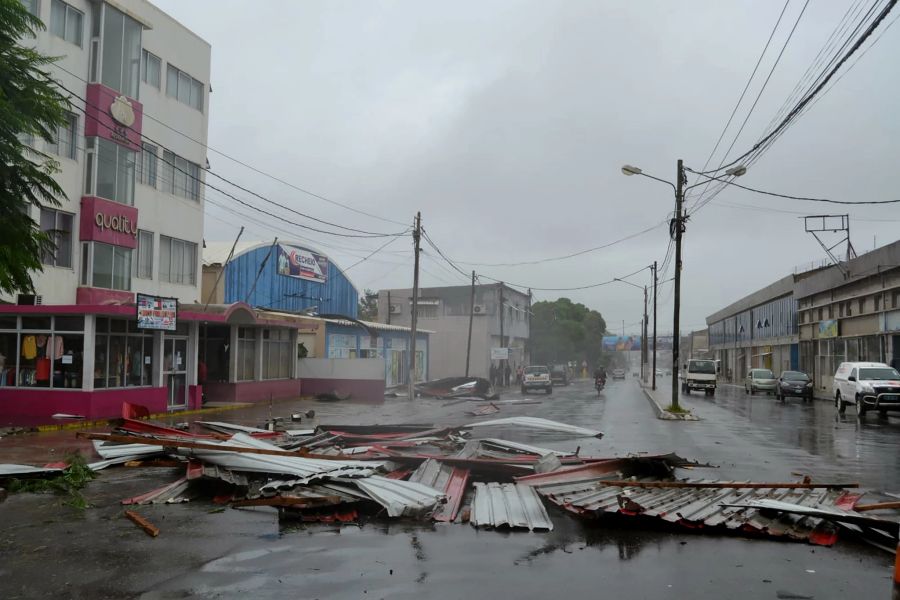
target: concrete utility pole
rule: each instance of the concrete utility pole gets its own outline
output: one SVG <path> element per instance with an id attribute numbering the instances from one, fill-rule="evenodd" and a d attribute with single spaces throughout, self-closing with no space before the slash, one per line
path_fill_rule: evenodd
<path id="1" fill-rule="evenodd" d="M 472 274 L 470 304 L 470 315 L 468 328 L 467 347 L 466 357 L 465 376 L 469 376 L 471 346 L 473 323 L 475 299 L 475 287 L 476 275 L 473 269 Z"/>
<path id="2" fill-rule="evenodd" d="M 641 358 L 642 363 L 641 372 L 642 385 L 646 383 L 646 379 L 644 377 L 644 366 L 647 362 L 648 353 L 648 341 L 647 337 L 648 327 L 648 289 L 646 285 L 644 287 L 644 311 L 642 325 L 642 335 Z"/>
<path id="3" fill-rule="evenodd" d="M 657 261 L 654 261 L 653 268 L 653 342 L 652 385 L 652 390 L 656 391 L 657 341 Z"/>
<path id="4" fill-rule="evenodd" d="M 411 333 L 409 349 L 408 366 L 408 396 L 410 400 L 415 400 L 415 376 L 416 354 L 417 322 L 417 309 L 419 289 L 419 264 L 421 229 L 421 213 L 417 212 L 413 234 L 414 246 L 414 279 L 412 305 L 411 320 Z"/>
<path id="5" fill-rule="evenodd" d="M 387 303 L 388 305 L 386 321 L 387 324 L 391 324 L 391 293 L 389 289 L 387 292 Z"/>
<path id="6" fill-rule="evenodd" d="M 675 241 L 674 307 L 673 314 L 673 366 L 672 389 L 672 405 L 673 409 L 679 409 L 679 388 L 677 375 L 680 371 L 679 347 L 680 343 L 680 309 L 682 236 L 684 231 L 683 203 L 685 175 L 682 158 L 677 160 L 676 188 L 676 204 L 673 222 Z"/>
<path id="7" fill-rule="evenodd" d="M 500 347 L 505 349 L 504 338 L 504 306 L 503 285 L 502 281 L 498 284 L 499 288 L 499 300 L 500 322 Z M 501 382 L 501 388 L 505 379 L 505 368 L 506 364 L 501 358 L 499 371 L 500 375 L 499 379 Z"/>

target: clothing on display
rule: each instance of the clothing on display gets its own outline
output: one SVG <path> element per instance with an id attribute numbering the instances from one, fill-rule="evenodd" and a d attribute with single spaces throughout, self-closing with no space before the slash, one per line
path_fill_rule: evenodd
<path id="1" fill-rule="evenodd" d="M 34 359 L 37 355 L 37 347 L 36 340 L 34 335 L 28 335 L 23 337 L 22 342 L 22 357 L 28 360 Z"/>

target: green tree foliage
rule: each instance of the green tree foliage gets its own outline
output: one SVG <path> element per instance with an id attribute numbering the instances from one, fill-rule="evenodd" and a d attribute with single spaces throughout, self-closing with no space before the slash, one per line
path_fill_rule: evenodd
<path id="1" fill-rule="evenodd" d="M 55 60 L 27 47 L 37 31 L 44 28 L 43 23 L 28 12 L 19 0 L 0 0 L 0 291 L 10 293 L 33 291 L 32 273 L 42 270 L 41 253 L 54 250 L 52 240 L 29 215 L 30 206 L 59 206 L 58 198 L 65 194 L 52 175 L 60 168 L 51 157 L 28 146 L 22 140 L 29 137 L 43 139 L 51 143 L 55 138 L 60 124 L 64 124 L 68 101 L 59 91 L 50 74 L 44 68 Z"/>
<path id="2" fill-rule="evenodd" d="M 377 304 L 378 294 L 370 289 L 366 289 L 363 294 L 359 299 L 358 314 L 358 320 L 376 322 L 378 317 L 378 311 Z"/>
<path id="3" fill-rule="evenodd" d="M 543 301 L 533 304 L 532 311 L 530 341 L 532 361 L 538 364 L 549 364 L 570 361 L 587 361 L 589 365 L 596 366 L 600 359 L 602 348 L 602 337 L 606 329 L 606 324 L 600 313 L 579 303 L 573 303 L 569 298 L 561 298 L 553 302 Z"/>

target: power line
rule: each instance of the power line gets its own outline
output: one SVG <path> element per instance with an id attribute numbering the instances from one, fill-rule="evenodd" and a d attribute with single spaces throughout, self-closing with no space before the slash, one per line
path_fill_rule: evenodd
<path id="1" fill-rule="evenodd" d="M 166 160 L 164 156 L 156 156 L 158 160 L 185 174 L 189 178 L 196 181 L 202 185 L 215 190 L 249 208 L 277 219 L 280 219 L 295 226 L 328 235 L 353 238 L 372 238 L 404 235 L 401 233 L 393 233 L 389 234 L 359 231 L 359 234 L 347 234 L 320 229 L 290 221 L 285 218 L 248 203 L 229 193 L 180 168 L 173 162 Z M 90 114 L 85 107 L 75 107 L 87 116 L 108 130 L 113 131 L 112 127 L 105 123 L 95 116 Z M 259 194 L 253 194 L 284 209 L 310 219 L 328 224 L 333 225 L 266 199 Z M 88 106 L 101 110 L 101 109 L 57 82 L 58 86 L 83 102 Z M 159 142 L 129 127 L 127 128 L 147 139 L 165 150 L 169 150 Z M 235 185 L 211 171 L 207 172 L 225 181 L 231 185 Z M 345 229 L 349 228 L 336 225 Z"/>
<path id="2" fill-rule="evenodd" d="M 775 129 L 766 135 L 749 150 L 739 156 L 734 160 L 726 165 L 722 165 L 713 172 L 736 165 L 761 148 L 785 129 L 825 86 L 848 59 L 854 55 L 896 5 L 897 0 L 888 0 L 887 4 L 852 46 L 815 86 L 784 118 Z"/>
<path id="3" fill-rule="evenodd" d="M 233 157 L 177 129 L 145 112 L 144 116 L 191 141 L 195 142 L 203 148 L 211 151 L 248 169 L 298 191 L 331 204 L 362 215 L 392 224 L 406 225 L 400 222 L 369 213 L 305 189 L 264 171 L 239 159 Z M 53 63 L 53 66 L 58 68 L 79 80 L 85 83 L 91 83 L 83 78 L 73 73 L 58 63 Z"/>
<path id="4" fill-rule="evenodd" d="M 871 201 L 849 201 L 820 198 L 797 196 L 766 191 L 753 188 L 739 184 L 732 180 L 726 180 L 702 174 L 695 171 L 690 171 L 705 178 L 720 181 L 725 184 L 749 191 L 770 196 L 788 199 L 846 205 L 874 205 L 893 204 L 900 203 L 900 199 Z"/>
<path id="5" fill-rule="evenodd" d="M 618 280 L 627 278 L 650 268 L 648 265 L 632 273 L 611 279 L 603 282 L 581 286 L 565 288 L 547 288 L 518 283 L 512 283 L 484 275 L 482 275 L 485 279 L 510 286 L 529 289 L 535 291 L 574 291 L 594 288 L 616 283 Z"/>

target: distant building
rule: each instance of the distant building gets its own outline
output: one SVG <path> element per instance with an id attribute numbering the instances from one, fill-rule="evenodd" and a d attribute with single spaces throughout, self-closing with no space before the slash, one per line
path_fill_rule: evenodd
<path id="1" fill-rule="evenodd" d="M 469 374 L 473 376 L 488 377 L 491 364 L 500 365 L 500 361 L 491 359 L 491 348 L 509 348 L 509 365 L 514 370 L 521 365 L 527 365 L 530 359 L 528 344 L 530 328 L 531 297 L 505 284 L 475 285 L 474 310 L 471 310 L 471 286 L 462 286 L 422 288 L 419 295 L 417 327 L 433 331 L 430 342 L 430 379 L 464 375 L 466 371 L 466 358 L 469 323 L 472 314 L 472 336 Z M 379 322 L 411 326 L 412 289 L 392 289 L 379 291 L 378 302 Z"/>

